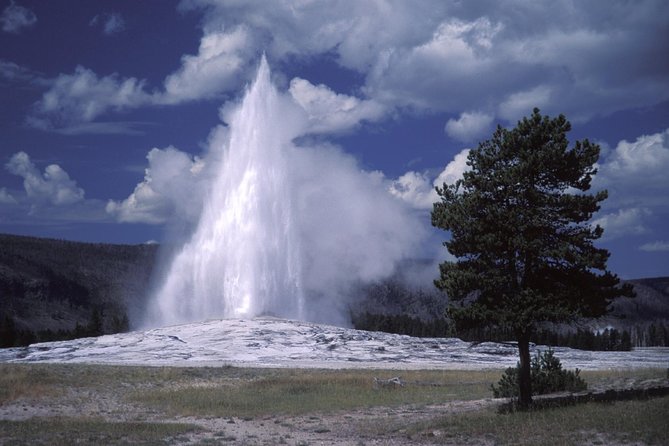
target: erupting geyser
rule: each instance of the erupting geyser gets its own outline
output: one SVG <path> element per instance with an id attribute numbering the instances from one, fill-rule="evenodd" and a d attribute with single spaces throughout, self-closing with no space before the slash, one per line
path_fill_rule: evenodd
<path id="1" fill-rule="evenodd" d="M 191 234 L 162 271 L 161 280 L 148 304 L 143 325 L 152 327 L 222 318 L 249 318 L 266 315 L 337 325 L 350 325 L 350 312 L 361 295 L 360 286 L 388 277 L 401 259 L 414 258 L 426 235 L 424 216 L 390 193 L 387 179 L 379 172 L 368 172 L 361 168 L 356 159 L 330 144 L 308 139 L 310 146 L 295 144 L 296 138 L 320 127 L 330 100 L 316 95 L 306 109 L 289 94 L 279 92 L 271 83 L 268 65 L 263 57 L 256 77 L 242 101 L 225 117 L 230 127 L 221 133 L 205 158 L 207 191 L 204 197 L 194 195 L 192 200 L 203 208 Z"/>
<path id="2" fill-rule="evenodd" d="M 271 82 L 267 63 L 263 57 L 255 80 L 231 120 L 229 145 L 224 154 L 194 233 L 174 257 L 149 309 L 148 319 L 153 326 L 216 318 L 252 317 L 264 314 L 303 319 L 304 307 L 300 250 L 295 221 L 294 195 L 284 150 L 291 138 L 281 127 L 281 97 Z"/>

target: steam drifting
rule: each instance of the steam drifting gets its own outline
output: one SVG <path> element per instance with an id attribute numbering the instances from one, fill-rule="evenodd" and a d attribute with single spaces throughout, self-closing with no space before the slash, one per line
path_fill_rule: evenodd
<path id="1" fill-rule="evenodd" d="M 217 318 L 253 317 L 267 314 L 289 318 L 341 324 L 348 323 L 348 307 L 353 301 L 352 290 L 354 285 L 383 278 L 391 274 L 399 260 L 414 256 L 426 234 L 425 224 L 409 206 L 388 192 L 387 182 L 382 175 L 361 170 L 353 158 L 330 146 L 306 147 L 296 145 L 293 140 L 310 129 L 309 116 L 290 95 L 279 93 L 271 83 L 269 67 L 263 57 L 256 78 L 239 106 L 228 115 L 230 126 L 226 141 L 211 149 L 207 159 L 214 178 L 203 200 L 201 215 L 192 235 L 173 256 L 147 308 L 145 326 L 157 326 Z"/>

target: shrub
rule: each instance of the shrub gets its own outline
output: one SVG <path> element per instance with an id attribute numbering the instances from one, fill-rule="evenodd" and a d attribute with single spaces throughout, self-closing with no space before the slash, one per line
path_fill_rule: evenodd
<path id="1" fill-rule="evenodd" d="M 578 368 L 574 371 L 564 370 L 558 358 L 555 356 L 553 350 L 549 350 L 543 353 L 539 351 L 532 360 L 531 365 L 531 372 L 532 394 L 536 395 L 562 391 L 581 391 L 586 389 L 587 385 L 583 379 L 579 376 L 580 372 Z M 515 368 L 511 367 L 507 369 L 498 383 L 499 388 L 491 384 L 491 389 L 495 398 L 506 397 L 517 397 L 519 393 L 518 378 L 520 365 L 518 364 Z"/>

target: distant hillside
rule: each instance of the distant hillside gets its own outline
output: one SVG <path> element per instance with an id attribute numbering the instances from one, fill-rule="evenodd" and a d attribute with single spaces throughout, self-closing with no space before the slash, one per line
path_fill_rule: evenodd
<path id="1" fill-rule="evenodd" d="M 561 325 L 547 324 L 536 333 L 533 342 L 587 349 L 622 349 L 636 346 L 669 345 L 669 277 L 630 280 L 626 282 L 633 284 L 637 298 L 619 298 L 612 303 L 610 314 L 598 319 L 583 319 L 574 323 Z M 419 287 L 407 285 L 406 281 L 400 278 L 393 278 L 368 286 L 362 292 L 366 298 L 351 313 L 354 326 L 359 329 L 384 331 L 419 336 L 454 336 L 473 341 L 502 341 L 513 339 L 513 333 L 493 327 L 480 327 L 465 331 L 458 331 L 441 318 L 447 306 L 446 298 L 433 287 Z"/>
<path id="2" fill-rule="evenodd" d="M 658 278 L 651 278 L 631 280 L 628 282 L 633 284 L 637 297 L 633 299 L 627 298 L 621 298 L 616 301 L 613 306 L 612 316 L 620 319 L 622 324 L 626 321 L 632 323 L 643 321 L 662 319 L 669 320 L 669 277 L 662 277 Z"/>
<path id="3" fill-rule="evenodd" d="M 157 245 L 126 245 L 94 244 L 0 234 L 0 346 L 20 345 L 41 340 L 61 339 L 127 330 L 129 313 L 143 308 L 158 250 Z M 429 272 L 430 262 L 414 260 L 403 263 L 397 276 L 377 283 L 364 286 L 356 293 L 360 298 L 350 310 L 355 328 L 403 333 L 423 336 L 468 335 L 454 332 L 443 318 L 447 303 L 445 297 L 427 282 L 423 287 L 411 283 L 410 276 L 416 276 L 415 271 Z M 629 331 L 638 345 L 644 345 L 654 338 L 669 338 L 669 277 L 631 280 L 638 295 L 636 299 L 623 298 L 616 301 L 611 314 L 599 320 L 584 321 L 577 326 L 588 331 L 610 328 Z M 480 338 L 480 334 L 472 333 L 471 338 Z"/>
<path id="4" fill-rule="evenodd" d="M 0 234 L 0 333 L 5 338 L 0 340 L 4 344 L 67 337 L 84 334 L 96 334 L 122 331 L 128 328 L 128 308 L 139 308 L 149 285 L 151 272 L 156 259 L 157 245 L 126 245 L 94 244 Z M 28 339 L 8 339 L 9 335 L 16 337 Z"/>

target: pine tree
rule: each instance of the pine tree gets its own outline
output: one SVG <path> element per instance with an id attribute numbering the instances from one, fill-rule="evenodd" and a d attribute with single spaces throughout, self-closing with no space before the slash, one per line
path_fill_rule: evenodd
<path id="1" fill-rule="evenodd" d="M 450 316 L 461 325 L 493 325 L 512 330 L 518 343 L 520 361 L 519 380 L 520 388 L 519 403 L 525 406 L 531 403 L 529 339 L 538 322 L 568 322 L 579 316 L 596 317 L 605 314 L 612 299 L 620 295 L 633 296 L 630 285 L 619 285 L 619 278 L 605 269 L 609 253 L 593 244 L 603 233 L 602 227 L 590 225 L 589 221 L 607 195 L 606 190 L 588 195 L 600 148 L 587 140 L 577 141 L 571 149 L 566 136 L 572 127 L 563 115 L 553 118 L 541 115 L 537 108 L 533 114 L 519 121 L 516 127 L 510 130 L 498 126 L 491 139 L 483 142 L 468 154 L 469 169 L 456 184 L 436 188 L 441 200 L 433 206 L 432 224 L 451 233 L 451 239 L 443 244 L 458 261 L 441 263 L 436 286 L 447 293 L 451 303 Z"/>

